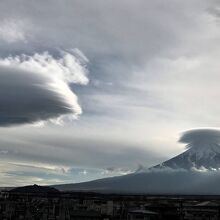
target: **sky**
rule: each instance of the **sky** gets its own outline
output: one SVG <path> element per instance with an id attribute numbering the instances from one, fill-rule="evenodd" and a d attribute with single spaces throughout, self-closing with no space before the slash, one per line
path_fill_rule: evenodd
<path id="1" fill-rule="evenodd" d="M 9 0 L 0 2 L 0 186 L 34 184 L 50 184 L 82 182 L 99 178 L 128 174 L 140 168 L 153 166 L 186 150 L 184 143 L 178 141 L 181 133 L 189 129 L 205 127 L 216 128 L 220 127 L 219 116 L 220 106 L 219 101 L 220 61 L 220 3 L 216 0 L 190 0 L 186 1 L 170 0 L 123 0 L 119 1 L 109 0 L 52 0 L 40 1 Z"/>

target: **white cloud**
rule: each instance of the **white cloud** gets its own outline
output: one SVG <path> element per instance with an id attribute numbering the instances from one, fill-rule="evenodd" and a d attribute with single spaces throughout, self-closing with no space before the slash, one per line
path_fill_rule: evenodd
<path id="1" fill-rule="evenodd" d="M 62 51 L 60 57 L 56 58 L 51 55 L 47 52 L 40 54 L 36 53 L 32 56 L 27 55 L 13 56 L 0 59 L 0 65 L 1 95 L 0 94 L 1 105 L 0 110 L 2 117 L 0 125 L 7 125 L 39 122 L 42 126 L 42 121 L 49 120 L 61 124 L 63 115 L 69 114 L 68 115 L 75 118 L 82 113 L 81 107 L 78 103 L 78 99 L 74 92 L 70 88 L 70 83 L 86 85 L 88 83 L 87 70 L 84 64 L 72 54 L 69 52 Z M 15 106 L 19 105 L 19 109 Z"/>
<path id="2" fill-rule="evenodd" d="M 21 41 L 25 42 L 27 37 L 25 31 L 25 27 L 27 24 L 18 19 L 19 20 L 11 19 L 5 19 L 0 22 L 0 40 L 2 40 L 8 43 L 13 43 Z"/>
<path id="3" fill-rule="evenodd" d="M 75 50 L 79 55 L 78 48 L 69 52 L 61 51 L 61 57 L 56 58 L 47 52 L 41 53 L 42 54 L 36 53 L 31 56 L 23 54 L 15 56 L 11 56 L 4 58 L 0 59 L 0 65 L 15 68 L 19 68 L 27 71 L 34 72 L 38 72 L 52 78 L 57 78 L 67 83 L 74 83 L 86 85 L 88 82 L 87 74 L 87 70 L 84 63 L 82 66 L 81 60 L 74 56 Z M 86 59 L 85 57 L 84 60 L 85 62 L 89 62 Z M 84 54 L 81 51 L 80 54 Z"/>

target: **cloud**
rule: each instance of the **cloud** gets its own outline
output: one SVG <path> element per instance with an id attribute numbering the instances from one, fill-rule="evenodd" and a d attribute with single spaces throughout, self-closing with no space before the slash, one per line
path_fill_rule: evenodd
<path id="1" fill-rule="evenodd" d="M 180 138 L 179 141 L 181 143 L 186 143 L 188 148 L 208 148 L 214 146 L 219 147 L 220 149 L 220 129 L 214 128 L 199 128 L 195 129 L 192 129 L 184 132 Z"/>
<path id="2" fill-rule="evenodd" d="M 42 121 L 60 119 L 63 115 L 67 115 L 77 117 L 82 111 L 80 106 L 78 103 L 78 98 L 70 88 L 68 84 L 82 84 L 84 85 L 88 83 L 87 72 L 85 65 L 86 59 L 76 50 L 67 52 L 63 51 L 60 56 L 55 58 L 47 52 L 40 54 L 36 53 L 32 56 L 24 55 L 16 56 L 12 57 L 12 56 L 0 59 L 0 126 L 6 126 L 20 124 L 32 123 Z"/>
<path id="3" fill-rule="evenodd" d="M 25 31 L 25 26 L 29 25 L 24 22 L 24 21 L 12 19 L 5 19 L 0 22 L 0 40 L 6 41 L 4 42 L 11 44 L 9 43 L 22 42 L 26 42 L 26 36 L 27 38 Z"/>

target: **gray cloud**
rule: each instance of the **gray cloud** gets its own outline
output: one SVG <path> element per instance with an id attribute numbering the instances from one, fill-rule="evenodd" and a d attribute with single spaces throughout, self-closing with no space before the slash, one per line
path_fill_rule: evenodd
<path id="1" fill-rule="evenodd" d="M 220 145 L 220 129 L 210 128 L 197 128 L 199 129 L 194 129 L 184 132 L 180 138 L 179 142 L 182 143 L 186 143 L 188 148 L 194 147 L 198 148 L 202 148 L 204 147 L 208 148 L 208 147 L 213 145 L 218 146 Z"/>
<path id="2" fill-rule="evenodd" d="M 84 70 L 77 62 L 72 54 L 65 53 L 63 58 L 57 60 L 48 54 L 36 54 L 33 56 L 8 57 L 0 60 L 0 126 L 6 126 L 20 124 L 32 123 L 41 121 L 45 121 L 49 119 L 56 119 L 64 115 L 71 115 L 76 116 L 81 113 L 81 109 L 77 101 L 77 96 L 70 90 L 68 83 L 87 83 L 87 79 L 84 74 Z"/>
<path id="3" fill-rule="evenodd" d="M 30 72 L 21 71 L 14 69 L 1 67 L 0 72 L 0 101 L 1 105 L 0 110 L 0 125 L 5 126 L 18 124 L 31 123 L 43 120 L 59 117 L 60 115 L 73 113 L 69 104 L 63 100 L 57 92 L 52 90 L 48 89 L 47 84 L 49 83 L 48 79 L 43 76 L 36 75 Z"/>
<path id="4" fill-rule="evenodd" d="M 104 169 L 114 166 L 115 170 L 120 168 L 135 170 L 138 164 L 141 163 L 149 167 L 163 160 L 160 156 L 155 155 L 149 150 L 136 146 L 136 143 L 129 143 L 119 140 L 110 140 L 105 137 L 90 137 L 87 135 L 81 137 L 77 134 L 70 134 L 66 128 L 62 128 L 62 132 L 54 129 L 45 133 L 45 128 L 40 130 L 37 128 L 28 128 L 24 129 L 23 127 L 21 134 L 19 131 L 15 132 L 17 128 L 7 128 L 7 130 L 1 129 L 1 134 L 4 136 L 1 140 L 1 153 L 7 150 L 7 154 L 0 154 L 1 159 L 6 158 L 11 161 L 15 160 L 22 161 L 36 162 L 56 164 L 68 166 L 95 167 L 93 168 Z M 13 140 L 9 137 L 13 134 Z M 25 133 L 25 139 L 23 136 Z"/>

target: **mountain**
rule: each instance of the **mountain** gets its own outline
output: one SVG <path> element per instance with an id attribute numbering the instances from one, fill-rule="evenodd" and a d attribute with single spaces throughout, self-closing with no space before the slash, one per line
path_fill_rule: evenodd
<path id="1" fill-rule="evenodd" d="M 188 170 L 197 169 L 206 170 L 204 169 L 211 170 L 216 170 L 220 169 L 220 147 L 218 144 L 214 143 L 196 143 L 195 146 L 188 146 L 189 149 L 179 155 L 160 164 L 153 167 L 154 168 L 165 168 L 180 169 L 184 169 Z"/>
<path id="2" fill-rule="evenodd" d="M 88 182 L 73 184 L 66 184 L 54 186 L 56 188 L 61 191 L 74 191 L 97 192 L 103 193 L 134 194 L 164 195 L 220 195 L 220 189 L 219 185 L 220 181 L 220 172 L 218 171 L 206 172 L 190 171 L 163 170 L 152 171 L 141 173 L 135 173 L 127 175 L 96 180 Z"/>
<path id="3" fill-rule="evenodd" d="M 83 183 L 54 186 L 60 190 L 68 190 L 106 192 L 123 193 L 134 193 L 157 194 L 181 194 L 216 195 L 216 194 L 220 195 L 220 189 L 219 185 L 220 179 L 220 145 L 210 139 L 206 141 L 200 138 L 195 138 L 187 147 L 186 151 L 162 163 L 147 169 L 140 167 L 135 173 L 122 176 L 102 179 Z"/>
<path id="4" fill-rule="evenodd" d="M 22 193 L 26 194 L 31 193 L 39 194 L 52 193 L 59 193 L 59 190 L 56 189 L 52 187 L 46 186 L 41 186 L 34 184 L 36 185 L 31 185 L 20 187 L 14 188 L 9 191 L 12 193 Z"/>

